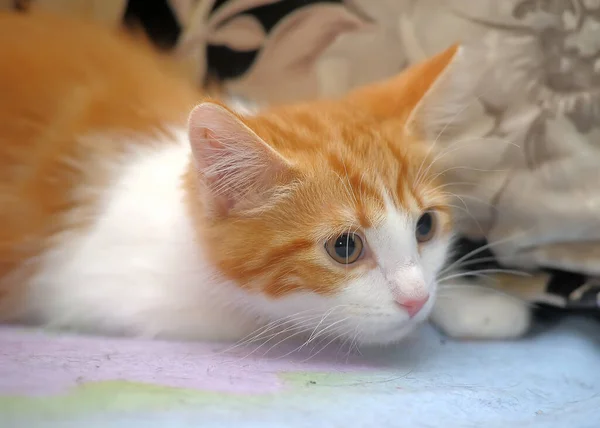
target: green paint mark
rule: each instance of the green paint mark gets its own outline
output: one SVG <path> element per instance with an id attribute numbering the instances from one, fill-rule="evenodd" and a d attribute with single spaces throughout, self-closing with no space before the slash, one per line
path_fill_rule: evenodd
<path id="1" fill-rule="evenodd" d="M 269 399 L 268 395 L 247 395 L 193 390 L 156 385 L 123 381 L 103 381 L 83 384 L 63 395 L 40 397 L 0 397 L 0 415 L 11 416 L 23 415 L 52 416 L 63 416 L 87 413 L 129 411 L 144 410 L 162 410 L 190 406 L 197 408 L 202 406 L 231 404 L 249 406 L 263 405 Z"/>
<path id="2" fill-rule="evenodd" d="M 217 392 L 187 389 L 119 380 L 87 383 L 80 385 L 61 395 L 40 397 L 24 396 L 20 397 L 0 396 L 0 420 L 18 419 L 41 420 L 45 418 L 70 418 L 83 415 L 144 411 L 164 411 L 191 408 L 198 412 L 207 407 L 237 412 L 241 410 L 245 412 L 260 411 L 278 406 L 309 406 L 317 402 L 321 404 L 330 400 L 339 400 L 341 395 L 365 394 L 365 389 L 376 391 L 390 386 L 390 373 L 322 372 L 283 372 L 278 375 L 284 382 L 287 388 L 275 394 L 241 394 L 226 392 Z"/>

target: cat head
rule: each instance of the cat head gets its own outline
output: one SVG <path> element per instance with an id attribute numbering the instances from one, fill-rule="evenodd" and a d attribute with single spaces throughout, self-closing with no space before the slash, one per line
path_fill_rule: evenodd
<path id="1" fill-rule="evenodd" d="M 383 344 L 398 341 L 429 315 L 436 293 L 436 276 L 443 266 L 451 237 L 451 220 L 448 198 L 432 165 L 434 152 L 425 132 L 428 125 L 421 112 L 426 95 L 442 81 L 458 50 L 454 47 L 388 81 L 362 88 L 339 100 L 321 101 L 266 110 L 255 116 L 242 117 L 217 104 L 205 103 L 196 107 L 189 117 L 189 138 L 192 149 L 193 166 L 189 183 L 193 210 L 201 238 L 208 254 L 221 273 L 244 291 L 246 308 L 272 321 L 287 320 L 294 324 L 294 333 L 313 332 L 312 337 L 327 335 L 369 343 Z"/>

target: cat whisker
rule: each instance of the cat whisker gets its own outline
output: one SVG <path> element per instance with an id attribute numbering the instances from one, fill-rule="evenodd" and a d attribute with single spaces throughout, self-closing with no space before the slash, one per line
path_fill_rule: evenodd
<path id="1" fill-rule="evenodd" d="M 491 209 L 498 211 L 498 207 L 497 207 L 490 202 L 477 197 L 472 195 L 459 195 L 455 193 L 451 192 L 442 192 L 443 195 L 447 195 L 459 199 L 466 205 L 463 198 L 475 200 L 483 204 L 488 206 Z"/>
<path id="2" fill-rule="evenodd" d="M 461 108 L 454 112 L 452 116 L 444 119 L 444 125 L 439 131 L 435 137 L 432 144 L 430 146 L 426 156 L 425 157 L 419 168 L 420 173 L 424 161 L 429 157 L 431 151 L 438 143 L 440 139 L 449 126 L 453 125 L 458 118 L 463 113 L 469 108 L 476 103 L 482 103 L 481 99 L 483 95 L 491 91 L 491 88 L 488 88 L 482 92 L 478 95 L 474 93 L 471 93 L 472 99 L 467 102 L 464 102 Z M 475 140 L 478 140 L 489 138 L 490 137 L 482 137 Z M 420 180 L 415 182 L 420 183 Z"/>
<path id="3" fill-rule="evenodd" d="M 489 292 L 491 294 L 498 294 L 509 298 L 524 304 L 531 308 L 536 308 L 540 306 L 536 303 L 528 301 L 514 294 L 505 291 L 496 287 L 479 285 L 457 284 L 451 284 L 453 285 L 448 285 L 439 290 L 436 298 L 441 299 L 446 299 L 448 300 L 458 298 L 458 299 L 462 298 L 456 294 L 456 290 L 472 289 L 474 286 L 479 291 Z"/>
<path id="4" fill-rule="evenodd" d="M 507 144 L 520 148 L 520 146 L 515 143 L 505 139 L 496 138 L 474 138 L 458 140 L 454 141 L 432 160 L 423 174 L 423 177 L 425 177 L 436 162 L 453 152 L 463 149 L 467 146 L 480 143 L 486 140 L 498 140 Z M 415 187 L 419 185 L 422 177 L 419 177 L 419 180 L 416 181 L 416 185 Z M 459 147 L 454 147 L 460 145 Z"/>
<path id="5" fill-rule="evenodd" d="M 294 337 L 298 336 L 302 334 L 307 333 L 307 330 L 303 329 L 301 329 L 301 330 L 293 334 L 287 336 L 283 338 L 279 341 L 275 343 L 264 352 L 264 355 L 266 355 L 282 343 L 287 341 Z M 277 358 L 282 358 L 296 352 L 301 348 L 299 347 L 298 347 L 281 356 Z"/>
<path id="6" fill-rule="evenodd" d="M 439 274 L 442 274 L 456 268 L 455 267 L 459 264 L 475 255 L 502 244 L 515 240 L 519 238 L 527 232 L 527 230 L 525 230 L 515 234 L 509 236 L 502 239 L 497 240 L 481 246 L 473 250 L 462 256 L 458 259 L 440 271 Z"/>
<path id="7" fill-rule="evenodd" d="M 457 170 L 467 170 L 472 171 L 489 173 L 496 172 L 507 172 L 510 170 L 504 169 L 485 169 L 472 167 L 462 166 L 454 166 L 446 168 L 442 171 L 435 174 L 431 177 L 430 182 L 433 182 L 434 180 L 450 171 Z"/>
<path id="8" fill-rule="evenodd" d="M 286 330 L 281 332 L 280 332 L 272 337 L 267 341 L 261 344 L 261 345 L 254 349 L 241 359 L 247 358 L 251 355 L 255 353 L 268 343 L 273 339 L 282 334 L 289 332 L 293 332 L 293 333 L 285 335 L 282 339 L 275 343 L 266 350 L 262 355 L 265 356 L 273 349 L 284 342 L 289 340 L 297 336 L 308 333 L 308 328 L 300 325 L 296 325 Z"/>
<path id="9" fill-rule="evenodd" d="M 453 182 L 446 182 L 430 189 L 427 189 L 426 192 L 428 193 L 432 192 L 436 192 L 447 187 L 463 185 L 470 186 L 476 186 L 480 184 L 475 182 L 461 181 L 455 181 Z"/>
<path id="10" fill-rule="evenodd" d="M 503 295 L 501 296 L 506 297 L 516 302 L 522 304 L 530 309 L 536 309 L 540 307 L 537 303 L 529 302 L 523 299 L 510 294 L 511 293 L 504 293 L 500 292 L 496 294 Z M 447 301 L 445 302 L 451 301 L 457 299 L 461 299 L 462 297 L 451 293 L 450 294 L 437 296 L 440 302 Z"/>
<path id="11" fill-rule="evenodd" d="M 470 186 L 479 187 L 490 191 L 494 191 L 496 189 L 490 186 L 486 186 L 479 182 L 459 181 L 455 181 L 451 182 L 444 182 L 434 187 L 426 189 L 426 193 L 434 193 L 438 191 L 447 187 L 456 186 Z"/>
<path id="12" fill-rule="evenodd" d="M 313 340 L 319 339 L 319 342 L 316 344 L 320 343 L 323 338 L 327 338 L 344 327 L 345 326 L 341 325 L 329 332 L 323 331 L 316 335 Z M 284 358 L 294 353 L 299 351 L 308 345 L 307 341 L 296 348 L 283 355 L 277 358 Z M 350 317 L 346 317 L 336 322 L 336 324 L 341 323 L 347 321 Z M 311 356 L 311 351 L 309 351 L 309 357 L 301 362 L 307 361 Z M 336 336 L 336 338 L 343 337 L 343 334 Z"/>
<path id="13" fill-rule="evenodd" d="M 231 346 L 219 352 L 219 354 L 228 354 L 235 350 L 239 348 L 244 348 L 260 340 L 267 342 L 279 334 L 297 326 L 298 324 L 296 323 L 291 326 L 283 330 L 280 330 L 288 323 L 284 322 L 274 327 L 273 330 L 276 332 L 267 334 L 265 332 L 262 336 L 264 337 L 253 337 L 249 339 Z M 244 357 L 245 358 L 251 354 Z"/>
<path id="14" fill-rule="evenodd" d="M 468 260 L 466 261 L 457 266 L 454 267 L 455 270 L 459 270 L 464 267 L 474 265 L 479 263 L 494 262 L 497 260 L 495 257 L 483 257 L 478 259 Z M 444 271 L 443 269 L 440 273 L 441 273 L 445 272 Z"/>
<path id="15" fill-rule="evenodd" d="M 334 306 L 324 314 L 320 321 L 317 324 L 313 330 L 309 337 L 305 343 L 306 344 L 310 343 L 312 341 L 316 331 L 318 331 L 319 328 L 324 321 L 332 314 L 334 310 L 338 308 L 338 306 Z"/>
<path id="16" fill-rule="evenodd" d="M 283 342 L 288 340 L 293 337 L 297 336 L 299 334 L 295 334 L 286 337 L 281 340 L 270 347 L 264 354 L 267 354 L 273 349 Z M 278 358 L 282 358 L 300 350 L 305 346 L 306 342 L 303 343 L 296 348 L 280 357 Z M 327 328 L 323 329 L 314 336 L 313 340 L 325 335 Z M 335 323 L 337 324 L 346 321 L 350 317 L 347 317 Z M 307 330 L 302 331 L 307 333 Z"/>
<path id="17" fill-rule="evenodd" d="M 359 195 L 363 196 L 363 188 L 362 188 L 365 176 L 366 175 L 364 169 L 361 173 L 361 176 L 359 184 Z"/>
<path id="18" fill-rule="evenodd" d="M 276 330 L 275 332 L 265 337 L 266 331 L 254 336 L 252 336 L 250 340 L 246 340 L 244 344 L 249 344 L 258 341 L 259 339 L 263 342 L 258 347 L 254 349 L 247 355 L 243 358 L 246 358 L 261 349 L 265 345 L 277 337 L 284 336 L 277 344 L 277 345 L 285 341 L 302 333 L 308 333 L 315 319 L 320 319 L 318 325 L 319 325 L 336 310 L 348 305 L 337 305 L 332 308 L 323 315 L 298 317 L 291 319 L 287 318 L 283 320 L 283 323 L 276 324 L 268 330 Z M 287 324 L 292 324 L 281 330 L 280 328 Z M 265 353 L 268 353 L 273 347 L 272 345 Z M 289 332 L 294 334 L 285 335 Z M 294 333 L 295 329 L 300 331 Z M 313 328 L 313 336 L 315 330 Z"/>
<path id="19" fill-rule="evenodd" d="M 479 274 L 498 273 L 508 274 L 526 277 L 534 276 L 532 274 L 524 271 L 507 269 L 482 269 L 479 270 L 463 272 L 446 276 L 438 279 L 438 283 L 452 279 L 471 276 L 475 276 Z"/>
<path id="20" fill-rule="evenodd" d="M 480 233 L 485 236 L 485 232 L 479 221 L 471 213 L 466 206 L 464 207 L 458 206 L 454 204 L 445 204 L 449 207 L 451 207 L 464 212 L 474 221 L 478 228 Z"/>
<path id="21" fill-rule="evenodd" d="M 303 322 L 308 322 L 314 319 L 318 319 L 320 317 L 317 315 L 313 316 L 299 317 L 292 319 L 287 319 L 280 322 L 272 326 L 268 329 L 256 335 L 251 337 L 250 340 L 244 342 L 242 345 L 245 345 L 253 343 L 263 339 L 267 340 L 275 335 L 281 334 L 287 331 L 297 325 Z M 285 327 L 285 329 L 281 329 Z"/>
<path id="22" fill-rule="evenodd" d="M 343 165 L 346 177 L 346 184 L 349 190 L 349 192 L 352 198 L 355 205 L 358 205 L 358 201 L 355 194 L 352 190 L 352 185 L 350 181 L 346 165 L 344 160 L 342 157 L 342 165 Z"/>
<path id="23" fill-rule="evenodd" d="M 338 173 L 334 171 L 333 171 L 336 176 L 338 177 L 344 188 L 349 198 L 355 205 L 357 204 L 357 200 L 356 198 L 349 182 L 349 178 L 347 176 L 346 180 Z M 344 163 L 343 162 L 344 168 L 346 168 Z"/>
<path id="24" fill-rule="evenodd" d="M 350 331 L 346 329 L 345 328 L 344 330 L 342 325 L 339 329 L 336 329 L 336 331 L 341 331 L 340 333 L 334 336 L 323 346 L 316 352 L 313 355 L 312 350 L 310 353 L 308 357 L 302 360 L 302 362 L 306 362 L 318 355 L 318 354 L 324 350 L 332 343 L 350 333 Z"/>
<path id="25" fill-rule="evenodd" d="M 241 357 L 241 361 L 256 353 L 271 341 L 282 336 L 282 339 L 277 342 L 272 346 L 262 353 L 263 356 L 268 354 L 268 352 L 278 345 L 297 336 L 307 334 L 310 330 L 313 323 L 309 320 L 307 321 L 297 322 L 283 330 L 279 330 L 264 339 L 259 345 L 248 352 L 245 356 Z"/>
<path id="26" fill-rule="evenodd" d="M 354 351 L 358 355 L 362 355 L 362 354 L 358 346 L 358 339 L 360 332 L 360 326 L 361 325 L 357 324 L 352 335 L 349 334 L 348 337 L 350 339 L 350 343 L 347 351 L 345 355 L 346 359 L 346 363 Z M 341 345 L 340 350 L 344 349 Z M 344 340 L 344 345 L 346 342 Z"/>
<path id="27" fill-rule="evenodd" d="M 351 350 L 351 341 L 353 336 L 349 335 L 347 335 L 346 340 L 345 338 L 343 342 L 341 342 L 338 350 L 336 353 L 336 357 L 338 357 L 340 353 L 344 348 L 347 345 L 345 344 L 349 344 L 350 345 L 348 348 L 348 352 Z M 347 361 L 349 357 L 349 355 L 350 354 L 346 353 L 346 357 Z"/>
<path id="28" fill-rule="evenodd" d="M 245 346 L 259 340 L 272 331 L 280 328 L 287 324 L 293 324 L 302 321 L 316 319 L 320 317 L 318 314 L 298 316 L 310 312 L 317 312 L 313 309 L 302 311 L 295 314 L 278 319 L 271 322 L 244 337 L 231 346 L 220 352 L 223 353 L 227 353 L 237 348 Z"/>
<path id="29" fill-rule="evenodd" d="M 414 187 L 420 186 L 421 178 L 421 171 L 425 161 L 429 156 L 434 147 L 437 145 L 440 138 L 453 121 L 455 121 L 470 105 L 470 103 L 465 103 L 459 110 L 454 113 L 454 116 L 451 117 L 440 130 L 434 139 L 420 165 L 416 177 Z"/>
<path id="30" fill-rule="evenodd" d="M 334 322 L 325 327 L 319 331 L 317 335 L 311 335 L 305 342 L 301 347 L 301 348 L 309 344 L 315 340 L 319 335 L 323 335 L 324 334 L 330 329 L 335 326 L 348 320 L 350 318 L 348 317 L 347 317 L 340 320 Z"/>
<path id="31" fill-rule="evenodd" d="M 358 355 L 362 355 L 362 352 L 360 351 L 359 344 L 359 340 L 361 336 L 361 333 L 359 329 L 359 328 L 358 324 L 355 330 L 356 330 L 351 343 L 350 348 L 348 352 L 347 358 L 350 358 L 349 357 L 353 351 L 354 350 Z"/>
<path id="32" fill-rule="evenodd" d="M 470 275 L 472 277 L 481 279 L 490 282 L 494 283 L 498 283 L 498 279 L 488 274 L 482 273 L 474 273 Z M 444 286 L 444 284 L 437 282 L 440 287 Z M 467 277 L 467 275 L 464 276 Z"/>

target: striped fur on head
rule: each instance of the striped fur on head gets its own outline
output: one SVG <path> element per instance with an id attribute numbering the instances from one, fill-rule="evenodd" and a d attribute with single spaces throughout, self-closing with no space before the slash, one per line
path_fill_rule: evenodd
<path id="1" fill-rule="evenodd" d="M 190 201 L 201 238 L 209 248 L 209 256 L 224 274 L 246 290 L 266 295 L 282 307 L 298 311 L 320 305 L 324 308 L 340 305 L 338 317 L 350 317 L 366 331 L 376 332 L 389 327 L 391 335 L 403 334 L 402 324 L 425 318 L 432 303 L 436 288 L 435 277 L 443 263 L 450 237 L 451 221 L 446 194 L 440 190 L 435 171 L 430 168 L 432 155 L 414 127 L 415 114 L 420 102 L 444 73 L 457 51 L 454 47 L 388 81 L 358 90 L 343 99 L 274 108 L 253 117 L 241 117 L 220 106 L 208 103 L 198 106 L 189 117 L 190 137 L 194 155 L 194 165 L 187 179 L 191 197 Z M 356 261 L 336 261 L 327 251 L 329 241 L 338 237 L 348 240 L 357 236 L 363 243 L 362 253 Z M 429 212 L 433 219 L 433 235 L 422 242 L 416 236 L 419 218 Z M 410 311 L 411 305 L 419 306 L 416 315 Z"/>

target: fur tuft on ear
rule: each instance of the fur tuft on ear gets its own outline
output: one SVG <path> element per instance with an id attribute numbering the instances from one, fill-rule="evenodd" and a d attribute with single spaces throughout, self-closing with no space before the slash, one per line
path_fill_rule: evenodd
<path id="1" fill-rule="evenodd" d="M 264 141 L 237 116 L 220 105 L 207 102 L 195 107 L 190 114 L 188 122 L 189 141 L 191 146 L 193 158 L 200 180 L 204 185 L 209 202 L 218 214 L 225 215 L 233 210 L 247 208 L 258 208 L 273 192 L 278 187 L 291 178 L 292 168 L 290 163 Z"/>
<path id="2" fill-rule="evenodd" d="M 468 63 L 464 47 L 456 44 L 426 60 L 407 68 L 398 75 L 387 80 L 370 85 L 352 92 L 348 97 L 350 102 L 357 104 L 382 121 L 390 120 L 395 122 L 399 121 L 403 123 L 406 132 L 428 140 L 437 138 L 440 131 L 451 131 L 454 124 L 464 123 L 464 118 L 471 114 L 469 105 L 484 72 L 481 65 Z"/>
<path id="3" fill-rule="evenodd" d="M 476 134 L 483 125 L 486 129 L 488 124 L 479 123 L 484 116 L 479 103 L 475 102 L 482 80 L 486 73 L 486 66 L 481 60 L 473 61 L 482 57 L 474 52 L 475 46 L 461 46 L 456 48 L 452 56 L 445 56 L 448 60 L 446 67 L 440 70 L 435 79 L 423 94 L 406 119 L 405 128 L 409 134 L 414 134 L 429 141 L 434 141 L 440 139 L 449 139 L 465 132 L 465 127 Z M 446 53 L 454 49 L 450 48 Z"/>
<path id="4" fill-rule="evenodd" d="M 350 93 L 347 98 L 352 103 L 358 104 L 380 120 L 406 120 L 410 114 L 443 74 L 459 51 L 459 46 L 455 45 L 421 63 L 410 66 L 397 75 L 389 79 L 371 84 Z"/>

